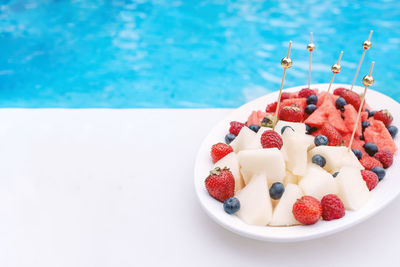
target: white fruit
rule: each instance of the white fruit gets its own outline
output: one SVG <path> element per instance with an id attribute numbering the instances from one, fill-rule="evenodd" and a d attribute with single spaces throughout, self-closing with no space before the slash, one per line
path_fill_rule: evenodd
<path id="1" fill-rule="evenodd" d="M 236 193 L 236 197 L 240 200 L 240 210 L 235 214 L 246 223 L 252 225 L 264 226 L 269 223 L 272 217 L 272 209 L 271 200 L 269 195 L 269 191 L 267 183 L 267 177 L 262 174 L 256 175 L 251 179 L 250 183 L 241 190 Z"/>
<path id="2" fill-rule="evenodd" d="M 305 140 L 305 134 L 296 132 L 290 129 L 286 129 L 282 135 L 283 143 L 282 151 L 284 151 L 286 158 L 285 157 L 286 163 L 286 168 L 296 175 L 304 175 L 306 171 L 307 165 L 307 159 L 308 145 Z"/>
<path id="3" fill-rule="evenodd" d="M 286 174 L 284 178 L 283 184 L 286 185 L 291 183 L 292 184 L 298 184 L 299 178 L 299 176 L 295 175 L 288 170 L 286 170 Z"/>
<path id="4" fill-rule="evenodd" d="M 282 182 L 285 175 L 285 165 L 283 157 L 281 151 L 276 148 L 265 148 L 267 149 L 247 150 L 243 150 L 238 153 L 239 163 L 244 172 L 255 174 L 265 173 L 268 179 L 271 183 L 278 182 Z M 247 176 L 244 180 L 246 184 L 249 183 Z"/>
<path id="5" fill-rule="evenodd" d="M 240 168 L 237 154 L 233 152 L 231 152 L 216 163 L 215 162 L 214 168 L 216 167 L 220 167 L 221 169 L 225 167 L 229 168 L 235 180 L 235 191 L 242 189 L 244 186 L 244 182 L 242 178 L 242 176 L 240 172 Z"/>
<path id="6" fill-rule="evenodd" d="M 236 153 L 242 150 L 244 150 L 250 148 L 251 148 L 253 141 L 254 143 L 254 138 L 256 134 L 256 133 L 247 127 L 243 127 L 240 131 L 238 135 L 230 144 L 230 145 Z"/>
<path id="7" fill-rule="evenodd" d="M 314 148 L 315 146 L 315 145 L 314 141 L 315 137 L 311 135 L 305 134 L 304 137 L 306 144 L 307 142 L 308 148 L 306 149 L 310 150 Z"/>
<path id="8" fill-rule="evenodd" d="M 323 167 L 329 172 L 334 173 L 340 170 L 344 166 L 352 166 L 360 170 L 365 168 L 360 164 L 357 158 L 351 150 L 350 151 L 344 146 L 318 146 L 309 151 L 310 159 L 314 155 L 318 154 L 324 157 L 326 161 L 326 165 Z"/>
<path id="9" fill-rule="evenodd" d="M 289 126 L 293 128 L 295 132 L 300 133 L 306 133 L 306 127 L 304 123 L 292 122 L 285 121 L 281 120 L 279 120 L 276 125 L 274 130 L 280 134 L 281 134 L 281 129 L 285 126 Z"/>
<path id="10" fill-rule="evenodd" d="M 328 194 L 338 194 L 338 186 L 336 181 L 334 177 L 329 173 L 319 166 L 315 164 L 311 163 L 312 164 L 308 164 L 306 173 L 299 183 L 300 188 L 302 189 L 305 195 L 312 196 L 321 201 L 322 197 Z"/>
<path id="11" fill-rule="evenodd" d="M 240 171 L 242 175 L 243 180 L 245 184 L 245 185 L 249 183 L 251 179 L 254 175 L 254 173 L 252 171 L 241 168 L 240 167 Z"/>
<path id="12" fill-rule="evenodd" d="M 261 141 L 261 137 L 263 133 L 267 130 L 271 130 L 271 128 L 265 127 L 260 127 L 260 128 L 256 134 L 255 135 L 253 140 L 247 147 L 247 149 L 262 149 Z"/>
<path id="13" fill-rule="evenodd" d="M 343 166 L 339 171 L 339 173 L 336 178 L 338 183 L 339 189 L 339 197 L 343 202 L 346 209 L 352 210 L 356 210 L 363 206 L 370 196 L 370 192 L 366 184 L 361 175 L 360 169 L 348 166 Z"/>
<path id="14" fill-rule="evenodd" d="M 294 203 L 303 196 L 302 190 L 296 185 L 290 183 L 286 185 L 284 193 L 275 208 L 273 214 L 272 219 L 269 225 L 274 226 L 288 226 L 293 225 L 300 224 L 295 218 L 292 211 Z"/>

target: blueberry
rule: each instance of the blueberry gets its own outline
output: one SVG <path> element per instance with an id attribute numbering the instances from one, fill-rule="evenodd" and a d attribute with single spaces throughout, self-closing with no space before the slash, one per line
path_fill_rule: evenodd
<path id="1" fill-rule="evenodd" d="M 225 136 L 225 140 L 226 144 L 230 144 L 236 137 L 237 136 L 231 133 L 230 133 Z"/>
<path id="2" fill-rule="evenodd" d="M 347 104 L 346 100 L 342 97 L 340 97 L 336 100 L 335 105 L 336 103 L 336 108 L 342 110 L 344 110 L 344 106 Z"/>
<path id="3" fill-rule="evenodd" d="M 340 172 L 336 172 L 332 175 L 335 179 L 339 173 Z"/>
<path id="4" fill-rule="evenodd" d="M 293 131 L 295 131 L 291 126 L 285 125 L 287 126 L 283 126 L 281 129 L 281 134 L 283 134 L 287 128 L 289 128 Z"/>
<path id="5" fill-rule="evenodd" d="M 307 98 L 307 104 L 317 104 L 318 100 L 318 97 L 315 95 L 309 95 Z"/>
<path id="6" fill-rule="evenodd" d="M 257 133 L 260 128 L 260 126 L 253 124 L 248 127 L 253 131 Z"/>
<path id="7" fill-rule="evenodd" d="M 316 136 L 314 140 L 314 144 L 317 146 L 324 145 L 328 145 L 329 143 L 329 139 L 324 135 L 320 135 Z"/>
<path id="8" fill-rule="evenodd" d="M 368 127 L 370 126 L 370 123 L 367 121 L 362 121 L 362 129 L 363 131 Z"/>
<path id="9" fill-rule="evenodd" d="M 312 158 L 312 162 L 320 166 L 320 167 L 324 167 L 326 165 L 326 161 L 324 157 L 318 154 L 314 155 Z"/>
<path id="10" fill-rule="evenodd" d="M 317 108 L 315 104 L 310 104 L 306 106 L 305 111 L 307 114 L 312 114 Z"/>
<path id="11" fill-rule="evenodd" d="M 306 128 L 306 132 L 307 134 L 311 134 L 311 133 L 316 131 L 318 129 L 316 127 L 312 127 L 307 124 L 305 124 Z"/>
<path id="12" fill-rule="evenodd" d="M 377 111 L 370 111 L 369 113 L 369 117 L 373 117 L 376 112 Z"/>
<path id="13" fill-rule="evenodd" d="M 239 210 L 240 208 L 240 201 L 235 197 L 230 197 L 225 200 L 223 205 L 224 207 L 225 212 L 229 214 L 233 214 Z"/>
<path id="14" fill-rule="evenodd" d="M 365 109 L 365 110 L 368 114 L 368 119 L 370 116 L 370 110 L 366 108 Z"/>
<path id="15" fill-rule="evenodd" d="M 396 126 L 390 125 L 392 126 L 388 126 L 388 128 L 387 128 L 393 139 L 394 139 L 398 132 L 398 128 Z"/>
<path id="16" fill-rule="evenodd" d="M 352 149 L 353 154 L 354 153 L 358 160 L 360 160 L 362 157 L 362 152 L 358 149 Z"/>
<path id="17" fill-rule="evenodd" d="M 380 181 L 384 178 L 385 174 L 385 170 L 381 167 L 379 166 L 377 166 L 373 168 L 370 170 L 377 174 L 379 181 Z"/>
<path id="18" fill-rule="evenodd" d="M 285 189 L 283 184 L 279 182 L 274 182 L 276 183 L 273 183 L 269 190 L 270 196 L 271 198 L 275 200 L 280 199 L 283 194 Z"/>
<path id="19" fill-rule="evenodd" d="M 377 148 L 376 144 L 369 142 L 368 142 L 363 145 L 363 146 L 365 150 L 369 155 L 369 156 L 373 156 L 374 154 L 378 152 L 378 148 Z"/>

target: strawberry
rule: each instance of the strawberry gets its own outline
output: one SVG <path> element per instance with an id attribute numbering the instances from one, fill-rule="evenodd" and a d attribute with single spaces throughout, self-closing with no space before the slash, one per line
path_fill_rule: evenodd
<path id="1" fill-rule="evenodd" d="M 363 179 L 366 183 L 367 186 L 369 190 L 370 191 L 375 188 L 379 181 L 378 177 L 376 173 L 369 170 L 361 170 L 361 174 Z"/>
<path id="2" fill-rule="evenodd" d="M 336 88 L 333 93 L 335 95 L 336 95 L 340 96 L 343 91 L 348 89 L 344 88 Z"/>
<path id="3" fill-rule="evenodd" d="M 342 136 L 341 135 L 330 123 L 326 122 L 321 129 L 321 134 L 325 135 L 328 139 L 329 141 L 329 146 L 338 146 L 342 144 L 343 140 Z"/>
<path id="4" fill-rule="evenodd" d="M 286 121 L 293 122 L 301 122 L 303 118 L 303 112 L 299 107 L 295 106 L 284 106 L 279 112 L 279 119 Z"/>
<path id="5" fill-rule="evenodd" d="M 353 91 L 351 91 L 346 89 L 344 90 L 343 90 L 340 96 L 344 98 L 345 99 L 347 104 L 349 104 L 353 105 L 354 108 L 358 111 L 361 104 L 361 99 L 359 95 Z"/>
<path id="6" fill-rule="evenodd" d="M 223 202 L 228 198 L 234 196 L 235 180 L 232 174 L 228 168 L 221 169 L 217 166 L 214 170 L 210 171 L 210 175 L 206 178 L 205 183 L 206 188 L 209 194 L 214 198 L 222 202 Z"/>
<path id="7" fill-rule="evenodd" d="M 383 122 L 386 127 L 388 127 L 391 123 L 393 120 L 393 118 L 391 114 L 388 110 L 384 109 L 386 110 L 382 110 L 375 112 L 375 113 L 373 117 L 375 120 L 379 120 Z"/>
<path id="8" fill-rule="evenodd" d="M 260 140 L 263 148 L 272 148 L 277 147 L 275 148 L 281 149 L 283 142 L 281 136 L 276 132 L 272 130 L 266 130 L 262 135 Z"/>
<path id="9" fill-rule="evenodd" d="M 291 97 L 291 93 L 287 92 L 282 92 L 281 97 L 281 101 L 285 100 L 286 99 L 290 99 Z"/>
<path id="10" fill-rule="evenodd" d="M 218 144 L 214 144 L 211 149 L 211 156 L 214 163 L 215 163 L 230 153 L 234 151 L 233 150 L 231 146 L 223 143 L 216 143 Z"/>
<path id="11" fill-rule="evenodd" d="M 242 128 L 244 128 L 242 127 L 246 125 L 245 124 L 240 122 L 235 121 L 231 121 L 233 122 L 230 122 L 230 127 L 229 132 L 237 136 Z"/>
<path id="12" fill-rule="evenodd" d="M 345 216 L 345 208 L 343 203 L 339 197 L 333 194 L 328 194 L 323 197 L 321 201 L 322 211 L 322 216 L 323 220 L 330 221 L 330 220 L 339 219 Z"/>
<path id="13" fill-rule="evenodd" d="M 316 223 L 320 218 L 322 214 L 322 207 L 320 202 L 315 198 L 311 196 L 303 196 L 303 197 L 297 200 L 293 206 L 292 211 L 294 216 L 296 220 L 303 224 L 308 225 L 310 225 Z"/>
<path id="14" fill-rule="evenodd" d="M 304 88 L 300 90 L 298 94 L 298 97 L 301 98 L 306 98 L 310 95 L 314 95 L 317 93 L 313 90 L 308 88 Z"/>
<path id="15" fill-rule="evenodd" d="M 273 102 L 273 103 L 267 105 L 266 110 L 267 113 L 275 112 L 277 107 L 277 102 Z"/>
<path id="16" fill-rule="evenodd" d="M 381 162 L 384 168 L 388 168 L 392 165 L 393 161 L 393 155 L 390 151 L 386 150 L 381 150 L 374 154 L 374 157 Z"/>
<path id="17" fill-rule="evenodd" d="M 369 170 L 373 169 L 373 168 L 378 166 L 383 167 L 383 166 L 380 161 L 379 161 L 373 157 L 371 157 L 367 155 L 364 155 L 360 160 L 361 165 L 367 170 Z"/>

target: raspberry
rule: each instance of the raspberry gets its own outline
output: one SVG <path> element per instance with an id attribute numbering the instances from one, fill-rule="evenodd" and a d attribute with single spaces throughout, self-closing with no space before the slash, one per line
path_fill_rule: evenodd
<path id="1" fill-rule="evenodd" d="M 388 110 L 384 109 L 386 110 L 381 110 L 376 112 L 373 117 L 374 119 L 382 121 L 385 125 L 387 128 L 390 125 L 393 120 L 393 118 L 391 114 Z"/>
<path id="2" fill-rule="evenodd" d="M 267 105 L 266 110 L 267 113 L 275 112 L 277 107 L 277 102 L 273 102 L 273 103 Z"/>
<path id="3" fill-rule="evenodd" d="M 304 88 L 300 90 L 298 94 L 298 97 L 301 98 L 306 98 L 310 95 L 314 95 L 317 93 L 313 90 L 308 88 Z"/>
<path id="4" fill-rule="evenodd" d="M 345 208 L 343 203 L 340 199 L 340 198 L 333 194 L 329 194 L 325 196 L 324 196 L 321 201 L 322 211 L 322 216 L 323 220 L 330 221 L 330 220 L 339 219 L 345 216 Z"/>
<path id="5" fill-rule="evenodd" d="M 266 130 L 262 135 L 260 141 L 261 139 L 261 144 L 263 148 L 272 148 L 277 147 L 275 148 L 281 149 L 283 142 L 281 136 L 276 132 L 272 130 Z"/>
<path id="6" fill-rule="evenodd" d="M 233 120 L 230 124 L 230 127 L 229 132 L 237 136 L 242 128 L 246 125 L 245 124 L 240 122 L 234 121 Z"/>
<path id="7" fill-rule="evenodd" d="M 224 157 L 232 152 L 233 152 L 233 150 L 231 146 L 223 143 L 216 143 L 218 144 L 214 144 L 211 149 L 211 156 L 214 163 L 215 163 Z"/>
<path id="8" fill-rule="evenodd" d="M 303 224 L 308 225 L 310 225 L 316 223 L 320 218 L 322 214 L 322 207 L 319 201 L 315 198 L 311 196 L 303 196 L 303 197 L 297 200 L 293 206 L 292 211 L 294 216 L 296 220 Z"/>
<path id="9" fill-rule="evenodd" d="M 366 155 L 362 157 L 360 161 L 361 165 L 367 170 L 370 170 L 377 166 L 383 167 L 383 166 L 380 161 L 379 161 L 373 157 L 371 157 Z"/>
<path id="10" fill-rule="evenodd" d="M 391 152 L 387 150 L 381 150 L 376 153 L 375 153 L 374 157 L 381 162 L 384 168 L 388 168 L 392 165 L 393 161 L 393 156 Z"/>
<path id="11" fill-rule="evenodd" d="M 299 107 L 295 106 L 284 106 L 279 112 L 279 119 L 286 121 L 293 122 L 301 122 L 303 118 L 303 113 Z"/>
<path id="12" fill-rule="evenodd" d="M 281 97 L 281 101 L 285 100 L 286 99 L 290 99 L 291 98 L 291 94 L 288 92 L 282 92 Z"/>
<path id="13" fill-rule="evenodd" d="M 363 179 L 366 183 L 367 186 L 369 190 L 370 191 L 375 188 L 379 181 L 377 174 L 371 171 L 367 170 L 361 170 L 361 174 Z"/>

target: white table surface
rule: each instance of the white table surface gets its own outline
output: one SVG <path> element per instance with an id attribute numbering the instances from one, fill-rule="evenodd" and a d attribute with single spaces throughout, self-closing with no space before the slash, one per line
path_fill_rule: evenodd
<path id="1" fill-rule="evenodd" d="M 229 113 L 229 109 L 195 110 L 180 110 L 148 109 L 124 110 L 0 109 L 0 266 L 76 267 L 167 266 L 398 266 L 400 231 L 400 198 L 396 200 L 375 216 L 352 228 L 328 237 L 304 242 L 279 244 L 262 242 L 248 239 L 229 232 L 212 221 L 201 209 L 195 195 L 193 183 L 193 169 L 196 152 L 201 142 L 213 125 Z"/>

